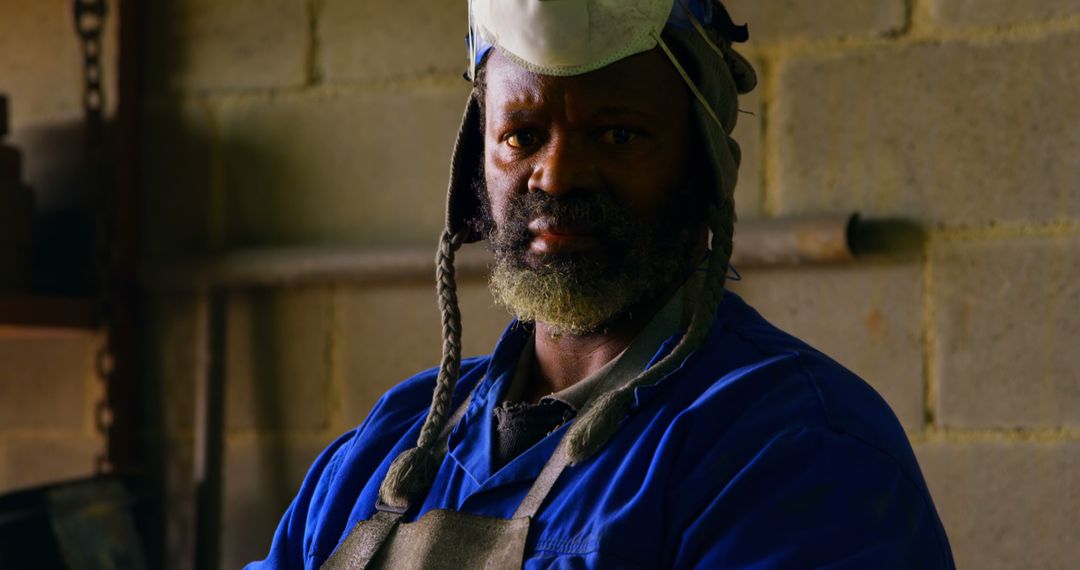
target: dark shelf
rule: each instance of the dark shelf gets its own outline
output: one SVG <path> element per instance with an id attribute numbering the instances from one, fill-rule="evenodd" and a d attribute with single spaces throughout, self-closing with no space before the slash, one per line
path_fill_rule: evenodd
<path id="1" fill-rule="evenodd" d="M 54 331 L 94 332 L 98 327 L 95 318 L 94 304 L 91 300 L 83 298 L 55 297 L 6 293 L 0 293 L 0 335 L 9 335 L 37 331 Z"/>

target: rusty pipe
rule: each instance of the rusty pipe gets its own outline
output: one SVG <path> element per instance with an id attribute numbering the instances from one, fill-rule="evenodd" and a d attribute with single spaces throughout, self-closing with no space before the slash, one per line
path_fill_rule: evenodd
<path id="1" fill-rule="evenodd" d="M 809 263 L 842 263 L 854 261 L 855 255 L 849 239 L 851 226 L 859 220 L 856 214 L 764 220 L 736 225 L 732 263 L 735 267 L 785 265 L 795 265 Z"/>
<path id="2" fill-rule="evenodd" d="M 849 263 L 859 257 L 878 254 L 899 255 L 920 251 L 925 236 L 922 228 L 912 221 L 900 219 L 864 219 L 857 213 L 848 214 L 752 221 L 736 225 L 732 263 L 737 267 L 774 266 L 812 264 Z"/>

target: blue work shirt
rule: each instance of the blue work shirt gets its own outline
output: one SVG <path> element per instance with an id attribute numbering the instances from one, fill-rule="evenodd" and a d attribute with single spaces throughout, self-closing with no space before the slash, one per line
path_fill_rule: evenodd
<path id="1" fill-rule="evenodd" d="M 870 386 L 829 358 L 771 325 L 733 293 L 727 292 L 706 343 L 657 385 L 636 389 L 636 402 L 617 433 L 597 455 L 566 469 L 531 524 L 525 555 L 525 568 L 954 568 L 949 544 L 905 434 L 890 408 Z M 329 446 L 315 462 L 276 531 L 268 558 L 247 568 L 319 568 L 356 523 L 373 515 L 379 487 L 394 457 L 414 445 L 431 400 L 436 370 L 428 370 L 401 383 L 382 397 L 364 422 Z M 490 356 L 464 360 L 454 400 L 457 407 L 476 388 L 466 413 L 449 438 L 448 452 L 426 501 L 405 518 L 412 521 L 431 509 L 451 509 L 491 517 L 510 518 L 568 427 L 564 425 L 497 471 L 492 473 L 493 411 L 514 372 L 517 359 L 531 332 L 529 326 L 511 323 Z M 653 359 L 654 364 L 678 343 L 680 334 L 667 340 Z"/>

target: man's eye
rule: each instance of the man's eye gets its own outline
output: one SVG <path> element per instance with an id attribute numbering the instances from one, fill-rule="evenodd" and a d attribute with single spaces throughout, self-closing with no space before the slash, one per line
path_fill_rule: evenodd
<path id="1" fill-rule="evenodd" d="M 513 133 L 506 139 L 506 143 L 510 146 L 518 149 L 532 147 L 537 143 L 537 137 L 535 133 L 528 131 L 518 131 Z"/>
<path id="2" fill-rule="evenodd" d="M 624 145 L 633 141 L 637 136 L 636 134 L 627 129 L 619 128 L 613 128 L 605 131 L 602 136 L 603 143 L 604 142 L 617 145 Z"/>

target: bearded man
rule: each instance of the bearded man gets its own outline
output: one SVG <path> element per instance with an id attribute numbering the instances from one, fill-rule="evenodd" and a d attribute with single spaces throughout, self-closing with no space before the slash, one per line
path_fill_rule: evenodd
<path id="1" fill-rule="evenodd" d="M 738 114 L 737 95 L 754 87 L 753 69 L 731 47 L 746 36 L 717 1 L 473 0 L 470 6 L 470 97 L 453 158 L 447 224 L 437 261 L 445 343 L 442 366 L 409 379 L 385 394 L 363 424 L 331 445 L 317 460 L 277 530 L 268 558 L 251 568 L 684 568 L 952 568 L 948 542 L 904 432 L 886 404 L 867 384 L 822 354 L 775 328 L 724 287 L 732 243 L 738 147 L 729 136 Z M 461 243 L 487 239 L 495 255 L 490 286 L 497 301 L 516 315 L 491 355 L 462 361 L 452 258 Z"/>

